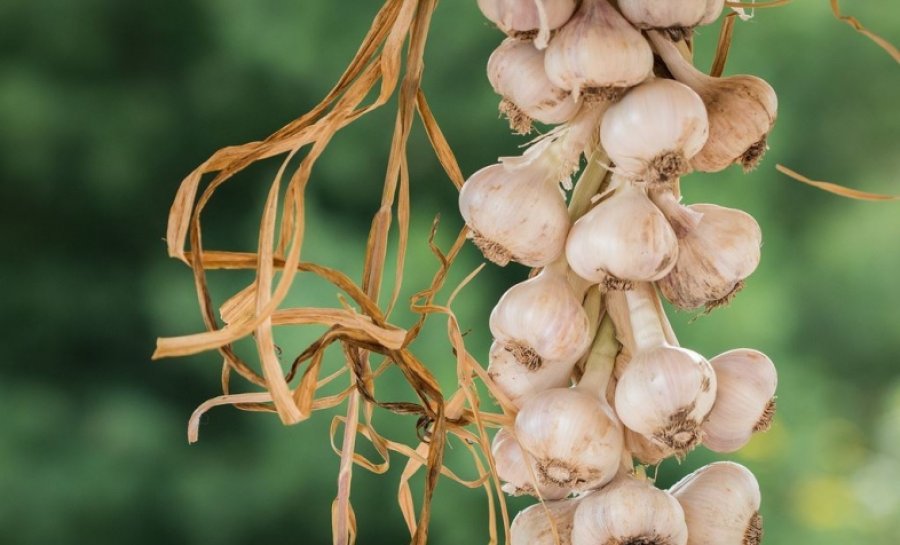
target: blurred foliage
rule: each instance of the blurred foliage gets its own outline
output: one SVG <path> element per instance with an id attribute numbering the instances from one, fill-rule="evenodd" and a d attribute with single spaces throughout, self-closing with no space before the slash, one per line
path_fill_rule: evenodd
<path id="1" fill-rule="evenodd" d="M 217 393 L 220 360 L 213 355 L 150 363 L 154 337 L 194 332 L 201 327 L 190 275 L 182 265 L 166 260 L 162 238 L 169 203 L 181 178 L 217 148 L 263 137 L 313 106 L 342 72 L 380 3 L 285 0 L 37 0 L 0 2 L 0 182 L 4 356 L 0 365 L 0 543 L 175 544 L 328 543 L 338 460 L 328 444 L 329 414 L 288 429 L 271 416 L 217 409 L 204 418 L 199 445 L 187 447 L 185 422 L 195 405 Z M 900 74 L 888 55 L 832 17 L 825 0 L 802 0 L 776 10 L 759 10 L 754 21 L 739 24 L 727 71 L 762 75 L 780 92 L 780 117 L 763 167 L 746 177 L 736 170 L 685 180 L 686 199 L 740 207 L 757 217 L 766 235 L 762 266 L 732 306 L 702 318 L 676 313 L 674 322 L 683 342 L 710 356 L 736 346 L 754 346 L 768 353 L 780 368 L 779 413 L 774 429 L 731 458 L 746 464 L 761 478 L 767 543 L 890 545 L 900 533 L 900 287 L 900 216 L 897 205 L 845 201 L 789 181 L 772 169 L 778 161 L 810 175 L 874 191 L 897 193 Z M 441 2 L 432 30 L 425 86 L 435 113 L 467 174 L 501 156 L 514 153 L 523 140 L 509 135 L 484 75 L 484 63 L 502 36 L 481 19 L 473 0 Z M 369 218 L 377 207 L 393 116 L 390 106 L 340 134 L 314 174 L 309 193 L 306 259 L 324 262 L 358 278 Z M 446 247 L 460 226 L 453 191 L 418 128 L 410 144 L 414 213 L 406 296 L 425 285 L 436 266 L 425 245 L 430 222 L 441 213 L 440 243 Z M 207 247 L 251 250 L 273 163 L 252 168 L 218 194 L 207 215 Z M 359 543 L 403 543 L 408 539 L 395 500 L 400 458 L 385 477 L 355 472 L 353 498 L 361 532 Z M 436 544 L 486 542 L 487 505 L 482 495 L 447 481 L 438 486 L 432 533 Z M 503 271 L 489 266 L 465 291 L 455 306 L 472 352 L 484 361 L 490 340 L 486 325 L 491 303 L 526 271 L 514 265 Z M 419 352 L 449 388 L 455 365 L 438 318 L 423 333 Z M 876 2 L 847 2 L 844 7 L 894 43 L 900 42 L 900 11 Z M 335 290 L 304 276 L 291 303 L 335 305 Z M 665 463 L 659 472 L 661 486 L 718 457 L 700 448 L 683 464 Z M 380 430 L 398 440 L 414 440 L 412 419 L 378 414 Z M 388 401 L 410 398 L 398 373 L 388 373 L 377 394 Z M 215 294 L 221 298 L 249 279 L 238 272 L 211 275 Z M 285 332 L 277 339 L 288 358 L 313 338 L 314 331 Z M 717 31 L 711 27 L 698 32 L 698 65 L 708 66 Z M 457 282 L 480 262 L 476 249 L 466 248 L 450 282 Z M 473 474 L 464 448 L 450 449 L 448 463 L 463 474 Z"/>

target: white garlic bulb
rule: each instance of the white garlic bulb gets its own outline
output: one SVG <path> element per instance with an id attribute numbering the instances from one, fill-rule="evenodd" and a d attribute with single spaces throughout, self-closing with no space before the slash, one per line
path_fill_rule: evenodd
<path id="1" fill-rule="evenodd" d="M 709 125 L 709 137 L 703 147 L 690 161 L 694 169 L 705 172 L 717 172 L 735 163 L 741 163 L 745 170 L 750 170 L 758 164 L 767 148 L 767 137 L 775 122 L 777 115 L 777 96 L 771 86 L 760 78 L 748 75 L 739 75 L 721 78 L 711 77 L 699 71 L 679 53 L 675 45 L 659 33 L 651 32 L 650 37 L 669 70 L 676 79 L 690 87 L 699 95 L 706 106 Z"/>
<path id="2" fill-rule="evenodd" d="M 678 259 L 668 275 L 658 281 L 658 285 L 665 297 L 676 306 L 683 309 L 690 309 L 706 306 L 709 310 L 726 304 L 742 289 L 745 279 L 755 271 L 759 263 L 762 234 L 758 224 L 752 216 L 742 211 L 710 204 L 694 204 L 687 208 L 701 215 L 700 221 L 679 242 Z"/>
<path id="3" fill-rule="evenodd" d="M 701 425 L 711 410 L 716 397 L 716 377 L 709 362 L 696 352 L 667 344 L 651 291 L 653 287 L 647 284 L 640 284 L 625 294 L 629 306 L 636 351 L 618 380 L 615 395 L 615 409 L 623 424 L 628 428 L 672 450 L 679 456 L 694 448 L 701 438 Z"/>
<path id="4" fill-rule="evenodd" d="M 486 167 L 473 174 L 462 187 L 459 197 L 459 205 L 462 216 L 471 230 L 470 236 L 488 259 L 502 266 L 513 260 L 531 267 L 548 265 L 562 253 L 570 223 L 565 201 L 559 189 L 558 165 L 539 158 L 524 166 L 512 168 L 504 164 L 497 164 Z"/>
<path id="5" fill-rule="evenodd" d="M 623 90 L 636 85 L 650 76 L 653 66 L 653 55 L 648 43 L 638 30 L 634 29 L 606 0 L 583 0 L 578 10 L 569 22 L 557 34 L 548 47 L 545 59 L 545 67 L 548 78 L 557 86 L 572 91 L 575 96 L 585 95 L 588 100 L 605 100 L 618 98 Z"/>
<path id="6" fill-rule="evenodd" d="M 623 430 L 610 407 L 595 395 L 575 388 L 558 388 L 540 392 L 528 397 L 516 417 L 515 426 L 516 434 L 525 450 L 535 458 L 539 485 L 583 491 L 603 486 L 613 478 L 618 470 L 623 446 Z"/>
<path id="7" fill-rule="evenodd" d="M 725 0 L 707 0 L 703 17 L 699 23 L 699 25 L 707 25 L 716 21 L 723 11 L 725 4 Z"/>
<path id="8" fill-rule="evenodd" d="M 669 490 L 682 506 L 689 534 L 688 545 L 759 545 L 762 538 L 762 520 L 759 514 L 761 496 L 757 480 L 747 468 L 733 462 L 718 462 L 706 466 L 686 477 Z"/>
<path id="9" fill-rule="evenodd" d="M 710 360 L 717 378 L 717 392 L 714 406 L 702 428 L 704 446 L 716 452 L 725 453 L 735 452 L 748 443 L 754 432 L 766 431 L 771 424 L 775 409 L 775 391 L 777 387 L 777 372 L 771 360 L 763 353 L 750 349 L 736 349 L 721 354 Z"/>
<path id="10" fill-rule="evenodd" d="M 570 231 L 566 244 L 566 259 L 575 273 L 589 281 L 615 284 L 619 281 L 631 282 L 654 281 L 664 277 L 675 264 L 678 253 L 677 237 L 665 217 L 648 198 L 644 190 L 625 180 L 616 179 L 617 188 L 611 197 L 600 203 L 576 222 Z"/>
<path id="11" fill-rule="evenodd" d="M 547 77 L 544 68 L 544 53 L 534 47 L 532 43 L 509 38 L 502 43 L 490 56 L 487 67 L 488 76 L 494 91 L 503 97 L 499 110 L 508 118 L 511 127 L 517 134 L 526 134 L 530 132 L 533 119 L 546 124 L 558 124 L 570 120 L 579 110 L 581 102 L 573 98 L 570 92 L 555 86 Z"/>
<path id="12" fill-rule="evenodd" d="M 505 483 L 502 488 L 506 493 L 516 496 L 525 494 L 539 497 L 545 500 L 552 500 L 565 498 L 571 492 L 568 488 L 556 486 L 552 483 L 536 483 L 536 477 L 537 473 L 533 459 L 527 456 L 510 430 L 503 428 L 496 434 L 492 443 L 492 454 L 498 477 Z"/>
<path id="13" fill-rule="evenodd" d="M 601 124 L 601 144 L 615 164 L 615 173 L 628 178 L 653 183 L 666 183 L 690 171 L 690 161 L 705 145 L 709 131 L 706 107 L 700 97 L 686 85 L 669 79 L 656 78 L 643 83 L 632 89 L 617 103 L 611 106 L 606 113 Z"/>
<path id="14" fill-rule="evenodd" d="M 627 429 L 625 431 L 625 445 L 630 454 L 642 464 L 649 466 L 657 465 L 664 460 L 677 454 L 673 449 L 654 442 L 640 434 Z"/>
<path id="15" fill-rule="evenodd" d="M 583 294 L 576 294 L 567 279 L 564 266 L 549 266 L 534 277 L 511 287 L 501 298 L 491 313 L 489 324 L 494 338 L 516 357 L 521 364 L 531 369 L 538 369 L 546 359 L 572 365 L 587 351 L 591 340 L 588 317 L 582 305 Z"/>
<path id="16" fill-rule="evenodd" d="M 514 519 L 510 527 L 510 545 L 570 545 L 573 520 L 575 511 L 578 505 L 579 499 L 569 499 L 558 501 L 552 501 L 533 505 L 519 512 Z"/>
<path id="17" fill-rule="evenodd" d="M 538 367 L 532 368 L 519 362 L 514 354 L 508 350 L 503 343 L 494 341 L 489 352 L 489 364 L 487 372 L 494 384 L 516 407 L 520 408 L 525 399 L 531 394 L 552 388 L 565 387 L 569 385 L 571 375 L 575 366 L 575 362 L 570 363 L 546 360 Z"/>
<path id="18" fill-rule="evenodd" d="M 627 544 L 650 545 L 686 545 L 688 541 L 688 531 L 681 506 L 669 493 L 654 487 L 650 482 L 623 475 L 606 487 L 582 498 L 575 512 L 572 533 L 572 545 L 623 545 Z"/>
<path id="19" fill-rule="evenodd" d="M 496 25 L 502 31 L 508 35 L 516 38 L 529 40 L 534 39 L 537 46 L 543 50 L 550 37 L 550 31 L 561 27 L 570 19 L 576 8 L 577 0 L 478 0 L 478 5 L 484 16 Z"/>
<path id="20" fill-rule="evenodd" d="M 669 0 L 618 0 L 619 7 L 626 19 L 638 28 L 645 29 L 657 29 L 666 30 L 676 38 L 688 34 L 691 29 L 699 24 L 706 14 L 707 0 L 680 0 L 676 2 Z"/>

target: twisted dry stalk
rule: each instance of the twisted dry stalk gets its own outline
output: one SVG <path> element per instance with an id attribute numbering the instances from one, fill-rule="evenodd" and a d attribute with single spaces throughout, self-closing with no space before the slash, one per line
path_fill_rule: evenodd
<path id="1" fill-rule="evenodd" d="M 261 141 L 223 148 L 215 153 L 184 179 L 172 204 L 167 230 L 168 254 L 191 267 L 206 332 L 159 340 L 153 358 L 190 355 L 215 349 L 222 357 L 222 394 L 200 405 L 189 420 L 188 441 L 197 441 L 200 416 L 215 406 L 230 405 L 246 410 L 276 413 L 285 425 L 305 421 L 313 412 L 347 403 L 347 414 L 333 418 L 331 429 L 332 446 L 341 458 L 333 517 L 334 544 L 353 543 L 357 531 L 350 499 L 353 466 L 359 465 L 378 474 L 388 471 L 391 451 L 407 458 L 397 497 L 414 544 L 426 543 L 432 495 L 441 474 L 470 488 L 483 488 L 488 500 L 490 543 L 498 543 L 497 507 L 508 538 L 509 518 L 490 452 L 490 439 L 485 428 L 509 424 L 515 410 L 465 347 L 459 325 L 449 306 L 456 294 L 479 270 L 474 271 L 441 306 L 435 301 L 466 238 L 462 230 L 446 254 L 434 244 L 436 221 L 428 243 L 440 264 L 429 286 L 413 295 L 410 307 L 419 319 L 407 330 L 390 323 L 389 317 L 398 300 L 402 283 L 410 219 L 409 175 L 406 148 L 414 117 L 418 114 L 436 154 L 452 183 L 459 189 L 465 180 L 421 90 L 424 47 L 437 0 L 387 0 L 376 16 L 357 53 L 335 86 L 315 108 Z M 305 219 L 305 190 L 315 164 L 337 132 L 387 103 L 399 86 L 398 109 L 380 208 L 372 219 L 362 280 L 358 283 L 336 269 L 301 260 Z M 251 164 L 280 155 L 285 157 L 270 187 L 260 223 L 258 251 L 254 253 L 208 250 L 203 247 L 201 217 L 217 189 Z M 446 314 L 448 338 L 456 357 L 458 383 L 452 395 L 446 397 L 431 371 L 409 351 L 427 319 L 434 314 Z M 342 308 L 279 308 L 300 273 L 314 274 L 340 289 L 353 304 L 342 301 Z M 273 337 L 274 326 L 326 325 L 329 329 L 295 359 L 287 372 L 282 369 Z M 417 417 L 422 440 L 415 448 L 378 435 L 371 422 L 375 407 Z M 218 307 L 221 324 L 207 282 L 207 270 L 255 270 L 255 280 Z M 399 367 L 420 403 L 394 403 L 377 400 L 374 380 L 391 365 Z M 471 454 L 478 476 L 465 480 L 443 465 L 444 448 L 451 435 L 458 438 Z M 387 256 L 388 239 L 396 213 L 398 235 L 395 282 L 388 305 L 378 304 Z M 340 346 L 346 366 L 329 376 L 319 377 L 326 350 L 334 344 Z M 252 335 L 263 373 L 235 354 L 232 344 Z M 500 414 L 483 411 L 474 380 L 476 376 L 485 383 L 504 411 Z M 730 42 L 733 18 L 727 18 L 717 52 L 714 71 L 722 71 Z M 427 476 L 418 516 L 408 480 L 424 467 Z M 254 393 L 230 394 L 230 382 L 233 372 L 263 390 Z M 358 434 L 369 440 L 382 461 L 369 461 L 355 451 Z M 349 385 L 337 395 L 317 395 L 321 388 L 348 373 Z M 300 159 L 282 192 L 283 181 L 293 159 Z M 201 181 L 207 173 L 214 176 L 200 193 Z M 382 362 L 372 370 L 371 355 L 381 356 Z M 341 447 L 334 440 L 342 425 Z M 374 100 L 363 103 L 377 86 Z M 844 18 L 860 31 L 857 20 Z M 277 221 L 280 198 L 281 222 Z"/>

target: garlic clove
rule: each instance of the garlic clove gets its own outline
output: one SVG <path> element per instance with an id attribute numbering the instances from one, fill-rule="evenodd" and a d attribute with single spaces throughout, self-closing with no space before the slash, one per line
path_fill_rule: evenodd
<path id="1" fill-rule="evenodd" d="M 494 91 L 503 97 L 499 110 L 508 118 L 511 127 L 517 134 L 526 134 L 530 132 L 533 119 L 546 124 L 559 124 L 570 120 L 579 110 L 581 102 L 573 98 L 570 92 L 555 86 L 547 77 L 544 68 L 544 53 L 534 47 L 532 43 L 508 38 L 492 54 L 488 62 L 488 76 Z"/>
<path id="2" fill-rule="evenodd" d="M 506 493 L 516 496 L 521 495 L 531 495 L 548 500 L 562 499 L 569 495 L 569 489 L 546 483 L 540 483 L 535 486 L 537 472 L 533 461 L 522 449 L 516 438 L 509 429 L 503 428 L 496 434 L 492 443 L 492 453 L 498 477 L 506 483 L 502 488 Z"/>
<path id="3" fill-rule="evenodd" d="M 562 253 L 570 224 L 566 204 L 559 188 L 557 167 L 542 160 L 537 160 L 527 166 L 520 168 L 507 168 L 503 163 L 486 167 L 473 174 L 462 187 L 459 197 L 459 205 L 462 216 L 471 230 L 470 237 L 488 259 L 501 266 L 513 260 L 531 267 L 539 267 L 549 264 Z"/>
<path id="4" fill-rule="evenodd" d="M 619 8 L 624 16 L 636 27 L 642 29 L 657 29 L 665 31 L 674 38 L 679 39 L 690 34 L 691 30 L 700 23 L 706 13 L 707 7 L 707 0 L 682 0 L 675 2 L 668 0 L 618 0 Z"/>
<path id="5" fill-rule="evenodd" d="M 516 417 L 515 429 L 522 446 L 535 460 L 539 485 L 582 491 L 600 487 L 610 481 L 618 472 L 623 444 L 623 429 L 609 406 L 594 395 L 575 389 L 556 388 L 544 391 L 528 397 Z"/>
<path id="6" fill-rule="evenodd" d="M 558 501 L 552 501 L 533 505 L 519 512 L 514 519 L 510 527 L 510 545 L 570 545 L 574 514 L 579 502 L 577 498 Z"/>
<path id="7" fill-rule="evenodd" d="M 698 94 L 686 85 L 673 80 L 657 78 L 643 83 L 632 89 L 617 103 L 609 107 L 601 124 L 601 144 L 615 164 L 614 172 L 625 178 L 653 183 L 668 183 L 690 171 L 690 161 L 703 147 L 707 140 L 709 129 L 706 107 Z"/>
<path id="8" fill-rule="evenodd" d="M 727 453 L 737 451 L 748 443 L 754 432 L 767 430 L 771 424 L 775 409 L 774 397 L 777 384 L 777 372 L 771 360 L 763 353 L 750 349 L 735 349 L 716 356 L 710 362 L 716 374 L 717 384 L 716 402 L 702 428 L 704 446 L 716 452 Z"/>
<path id="9" fill-rule="evenodd" d="M 655 488 L 650 482 L 622 475 L 605 488 L 590 494 L 581 499 L 574 515 L 572 538 L 572 545 L 686 545 L 688 541 L 688 532 L 682 508 L 673 496 L 665 491 Z"/>
<path id="10" fill-rule="evenodd" d="M 545 59 L 545 67 L 548 78 L 557 86 L 571 91 L 577 97 L 584 95 L 588 101 L 617 99 L 625 89 L 636 85 L 650 76 L 653 66 L 653 55 L 648 43 L 639 31 L 635 30 L 606 0 L 583 0 L 578 10 L 569 22 L 561 28 L 548 47 Z"/>
<path id="11" fill-rule="evenodd" d="M 761 498 L 758 482 L 747 468 L 733 462 L 716 462 L 700 469 L 678 482 L 670 490 L 683 509 L 689 536 L 688 545 L 759 545 L 762 538 L 762 520 L 759 514 Z"/>
<path id="12" fill-rule="evenodd" d="M 582 305 L 583 296 L 574 292 L 564 272 L 557 267 L 548 267 L 536 276 L 512 287 L 503 295 L 490 315 L 490 328 L 493 335 L 523 365 L 531 369 L 539 369 L 545 359 L 573 365 L 587 350 L 591 341 L 588 317 Z"/>
<path id="13" fill-rule="evenodd" d="M 522 364 L 510 350 L 502 343 L 495 341 L 490 348 L 489 359 L 490 363 L 487 370 L 489 376 L 493 381 L 495 385 L 517 408 L 521 408 L 524 401 L 529 395 L 552 388 L 564 387 L 569 385 L 571 375 L 574 369 L 574 363 L 568 363 L 553 361 L 544 361 L 540 367 L 532 368 Z"/>
<path id="14" fill-rule="evenodd" d="M 566 259 L 575 273 L 591 282 L 603 282 L 609 287 L 615 287 L 623 282 L 634 282 L 655 281 L 665 276 L 675 264 L 678 253 L 677 237 L 663 214 L 656 208 L 643 191 L 629 182 L 618 180 L 619 186 L 611 197 L 599 204 L 577 221 L 571 229 L 566 244 Z"/>
<path id="15" fill-rule="evenodd" d="M 478 5 L 485 17 L 495 24 L 498 28 L 509 36 L 523 40 L 535 40 L 536 45 L 541 49 L 545 48 L 550 37 L 550 32 L 562 26 L 570 19 L 576 8 L 577 0 L 478 0 Z"/>
<path id="16" fill-rule="evenodd" d="M 658 281 L 658 285 L 665 297 L 676 306 L 683 309 L 692 309 L 705 306 L 710 310 L 729 303 L 742 288 L 744 280 L 754 272 L 759 263 L 762 234 L 758 224 L 752 216 L 742 211 L 710 204 L 695 204 L 687 208 L 703 216 L 695 227 L 679 241 L 679 252 L 677 261 L 667 276 Z"/>

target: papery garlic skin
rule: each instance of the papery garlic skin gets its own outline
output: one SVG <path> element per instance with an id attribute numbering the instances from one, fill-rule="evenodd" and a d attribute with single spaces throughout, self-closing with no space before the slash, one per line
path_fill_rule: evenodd
<path id="1" fill-rule="evenodd" d="M 725 0 L 707 0 L 704 15 L 699 24 L 700 26 L 710 24 L 716 21 L 723 11 L 725 4 Z"/>
<path id="2" fill-rule="evenodd" d="M 613 161 L 616 174 L 625 178 L 652 183 L 667 183 L 690 171 L 690 161 L 703 147 L 707 140 L 709 130 L 706 107 L 700 97 L 689 87 L 674 80 L 655 78 L 632 89 L 617 103 L 611 106 L 606 113 L 601 124 L 601 144 Z"/>
<path id="3" fill-rule="evenodd" d="M 682 508 L 672 495 L 656 488 L 648 482 L 623 475 L 606 487 L 582 498 L 575 512 L 572 534 L 572 545 L 625 545 L 629 544 L 652 545 L 686 545 L 688 541 L 688 532 Z"/>
<path id="4" fill-rule="evenodd" d="M 552 388 L 567 387 L 570 382 L 570 378 L 575 366 L 575 362 L 570 363 L 545 360 L 539 367 L 531 368 L 517 360 L 515 355 L 507 349 L 503 343 L 494 341 L 489 352 L 489 365 L 487 371 L 489 376 L 497 387 L 519 409 L 529 395 Z"/>
<path id="5" fill-rule="evenodd" d="M 717 462 L 706 466 L 689 475 L 672 487 L 670 491 L 683 508 L 689 536 L 688 545 L 758 545 L 762 538 L 762 520 L 759 514 L 761 499 L 758 481 L 747 468 L 733 462 Z"/>
<path id="6" fill-rule="evenodd" d="M 685 59 L 671 42 L 659 33 L 651 32 L 649 36 L 669 70 L 676 79 L 693 89 L 701 98 L 707 109 L 709 128 L 709 136 L 704 146 L 691 160 L 691 166 L 696 170 L 704 172 L 718 172 L 735 163 L 741 163 L 746 171 L 756 168 L 767 148 L 767 137 L 777 118 L 777 95 L 770 85 L 762 79 L 752 75 L 739 75 L 721 78 L 711 77 L 701 72 Z"/>
<path id="7" fill-rule="evenodd" d="M 674 449 L 657 443 L 629 429 L 625 429 L 625 444 L 630 454 L 642 464 L 649 466 L 657 465 L 663 461 L 678 454 Z"/>
<path id="8" fill-rule="evenodd" d="M 613 195 L 593 208 L 573 225 L 566 243 L 566 258 L 573 271 L 586 280 L 605 283 L 655 281 L 667 275 L 676 262 L 678 254 L 678 242 L 675 234 L 665 217 L 649 199 L 644 191 L 629 182 L 620 180 L 618 187 Z"/>
<path id="9" fill-rule="evenodd" d="M 752 216 L 742 211 L 710 204 L 695 204 L 687 207 L 702 216 L 699 222 L 687 235 L 680 239 L 678 259 L 668 275 L 658 281 L 658 285 L 665 297 L 676 306 L 683 309 L 693 309 L 703 306 L 712 309 L 729 303 L 742 287 L 744 280 L 756 270 L 761 256 L 762 233 L 758 224 Z"/>
<path id="10" fill-rule="evenodd" d="M 717 377 L 717 392 L 714 406 L 702 428 L 704 446 L 716 452 L 725 453 L 735 452 L 747 444 L 755 432 L 767 430 L 771 424 L 775 409 L 774 397 L 777 386 L 777 372 L 773 363 L 764 353 L 750 349 L 736 349 L 721 354 L 710 360 Z"/>
<path id="11" fill-rule="evenodd" d="M 570 92 L 554 85 L 548 78 L 544 69 L 544 53 L 529 42 L 508 38 L 492 54 L 488 62 L 488 76 L 494 91 L 503 97 L 500 107 L 501 112 L 508 117 L 512 129 L 519 134 L 526 134 L 530 132 L 532 119 L 547 124 L 559 124 L 569 120 L 578 112 L 582 102 L 573 98 Z"/>
<path id="12" fill-rule="evenodd" d="M 619 8 L 624 16 L 635 26 L 642 29 L 657 29 L 670 30 L 678 35 L 682 35 L 700 23 L 706 12 L 707 0 L 618 0 Z"/>
<path id="13" fill-rule="evenodd" d="M 564 272 L 555 267 L 548 267 L 536 276 L 512 287 L 503 295 L 491 313 L 489 324 L 493 336 L 513 354 L 520 363 L 532 369 L 539 368 L 545 360 L 574 364 L 588 349 L 591 339 L 588 317 L 582 305 L 582 297 L 575 293 Z"/>
<path id="14" fill-rule="evenodd" d="M 533 505 L 519 512 L 511 523 L 510 530 L 510 545 L 570 545 L 574 514 L 579 502 L 578 498 L 558 501 L 552 501 Z"/>
<path id="15" fill-rule="evenodd" d="M 575 389 L 560 389 L 547 390 L 528 397 L 516 417 L 515 426 L 516 434 L 525 450 L 535 458 L 539 484 L 581 491 L 600 487 L 610 481 L 618 471 L 623 445 L 623 429 L 609 406 L 594 395 Z"/>
<path id="16" fill-rule="evenodd" d="M 576 8 L 577 0 L 478 0 L 478 5 L 484 16 L 494 24 L 507 35 L 521 39 L 535 39 L 538 47 L 544 48 L 549 37 L 549 32 L 562 26 L 571 18 Z"/>
<path id="17" fill-rule="evenodd" d="M 503 164 L 495 164 L 479 170 L 468 179 L 460 191 L 459 205 L 462 216 L 472 231 L 470 236 L 489 260 L 503 267 L 512 260 L 531 267 L 546 266 L 562 253 L 570 222 L 565 202 L 559 190 L 558 175 L 554 167 L 539 159 L 522 168 L 510 168 Z"/>
<path id="18" fill-rule="evenodd" d="M 568 488 L 556 486 L 552 483 L 535 483 L 537 473 L 533 459 L 527 456 L 510 430 L 503 428 L 496 434 L 492 443 L 492 454 L 497 472 L 499 478 L 506 483 L 502 488 L 506 493 L 516 496 L 525 494 L 540 497 L 546 500 L 553 500 L 565 498 L 571 492 Z"/>
<path id="19" fill-rule="evenodd" d="M 545 58 L 545 69 L 548 77 L 556 86 L 572 91 L 576 97 L 583 94 L 591 99 L 597 98 L 604 99 L 617 98 L 623 90 L 638 84 L 650 76 L 653 66 L 653 55 L 647 40 L 636 30 L 605 0 L 583 0 L 578 10 L 569 22 L 557 34 L 548 47 Z"/>

